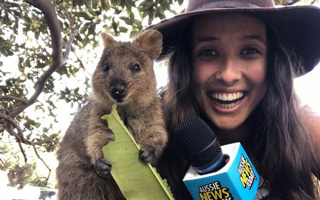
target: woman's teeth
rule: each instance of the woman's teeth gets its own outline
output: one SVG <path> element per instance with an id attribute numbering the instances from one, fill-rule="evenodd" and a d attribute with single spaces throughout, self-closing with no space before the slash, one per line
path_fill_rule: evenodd
<path id="1" fill-rule="evenodd" d="M 222 108 L 229 109 L 233 108 L 240 103 L 244 94 L 243 92 L 237 92 L 233 93 L 212 93 L 211 97 L 212 97 L 217 106 L 221 107 Z"/>
<path id="2" fill-rule="evenodd" d="M 223 104 L 216 102 L 215 102 L 217 106 L 218 106 L 225 109 L 229 109 L 233 108 L 241 102 L 239 101 L 235 103 Z"/>
<path id="3" fill-rule="evenodd" d="M 237 92 L 235 93 L 214 93 L 212 94 L 212 98 L 222 101 L 233 101 L 241 98 L 245 95 L 241 92 Z"/>

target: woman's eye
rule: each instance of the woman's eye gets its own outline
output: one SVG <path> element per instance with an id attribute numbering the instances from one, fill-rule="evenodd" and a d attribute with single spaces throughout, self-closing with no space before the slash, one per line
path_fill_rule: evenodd
<path id="1" fill-rule="evenodd" d="M 107 72 L 109 71 L 109 65 L 108 64 L 104 64 L 103 69 L 106 73 Z"/>
<path id="2" fill-rule="evenodd" d="M 260 51 L 258 49 L 254 48 L 248 48 L 244 49 L 241 53 L 242 55 L 255 54 L 260 54 Z"/>
<path id="3" fill-rule="evenodd" d="M 140 66 L 138 65 L 140 64 L 136 64 L 130 69 L 134 72 L 137 72 L 141 70 Z"/>
<path id="4" fill-rule="evenodd" d="M 217 56 L 218 54 L 215 50 L 211 49 L 205 49 L 207 50 L 203 50 L 198 54 L 201 56 Z"/>

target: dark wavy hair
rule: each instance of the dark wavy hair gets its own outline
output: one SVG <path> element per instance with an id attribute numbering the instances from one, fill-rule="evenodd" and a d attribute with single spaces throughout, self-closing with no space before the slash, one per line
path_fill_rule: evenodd
<path id="1" fill-rule="evenodd" d="M 319 199 L 319 183 L 316 178 L 320 179 L 319 170 L 317 166 L 311 145 L 310 136 L 302 122 L 296 95 L 293 88 L 293 80 L 297 73 L 301 73 L 301 62 L 299 62 L 299 58 L 285 49 L 279 40 L 276 33 L 271 27 L 267 26 L 268 54 L 267 82 L 268 88 L 264 97 L 260 103 L 248 119 L 252 122 L 253 130 L 249 133 L 248 142 L 253 147 L 253 151 L 248 153 L 259 173 L 266 180 L 265 182 L 270 193 L 266 199 L 271 199 L 310 200 Z M 169 131 L 169 135 L 171 135 L 176 125 L 187 117 L 195 115 L 200 115 L 201 112 L 198 107 L 192 89 L 192 82 L 191 78 L 192 70 L 192 35 L 191 31 L 183 31 L 180 36 L 171 57 L 168 70 L 169 76 L 169 81 L 165 91 L 163 93 L 163 104 L 167 120 L 167 126 Z M 182 182 L 182 178 L 186 172 L 188 165 L 184 159 L 173 137 L 169 137 L 169 143 L 158 166 L 158 170 L 168 181 L 176 199 L 191 199 Z M 185 30 L 191 30 L 192 22 L 186 26 Z"/>

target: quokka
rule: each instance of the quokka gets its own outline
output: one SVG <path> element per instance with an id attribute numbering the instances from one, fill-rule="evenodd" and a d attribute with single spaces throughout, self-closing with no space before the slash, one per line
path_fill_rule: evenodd
<path id="1" fill-rule="evenodd" d="M 59 162 L 57 172 L 59 195 L 60 200 L 99 200 L 104 199 L 109 200 L 113 200 L 125 199 L 121 193 L 117 185 L 110 174 L 111 167 L 111 163 L 103 157 L 102 147 L 115 139 L 112 132 L 108 127 L 108 122 L 100 119 L 102 116 L 111 112 L 113 103 L 116 103 L 118 112 L 124 122 L 133 135 L 137 143 L 141 144 L 141 149 L 139 153 L 139 158 L 143 161 L 155 165 L 162 152 L 166 145 L 168 138 L 163 117 L 160 100 L 157 95 L 156 88 L 156 81 L 153 66 L 153 61 L 160 53 L 162 46 L 162 35 L 158 32 L 154 30 L 148 30 L 139 34 L 133 42 L 119 42 L 114 40 L 110 35 L 103 33 L 102 37 L 104 45 L 104 50 L 92 78 L 93 93 L 88 103 L 78 112 L 67 131 L 61 143 L 57 154 Z"/>

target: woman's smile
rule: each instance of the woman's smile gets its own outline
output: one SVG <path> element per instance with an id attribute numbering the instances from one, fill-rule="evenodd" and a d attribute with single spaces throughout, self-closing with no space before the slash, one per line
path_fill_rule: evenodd
<path id="1" fill-rule="evenodd" d="M 245 93 L 243 92 L 232 92 L 228 93 L 220 92 L 211 92 L 208 94 L 209 96 L 217 107 L 224 109 L 230 109 L 234 108 L 241 103 L 245 95 Z"/>

